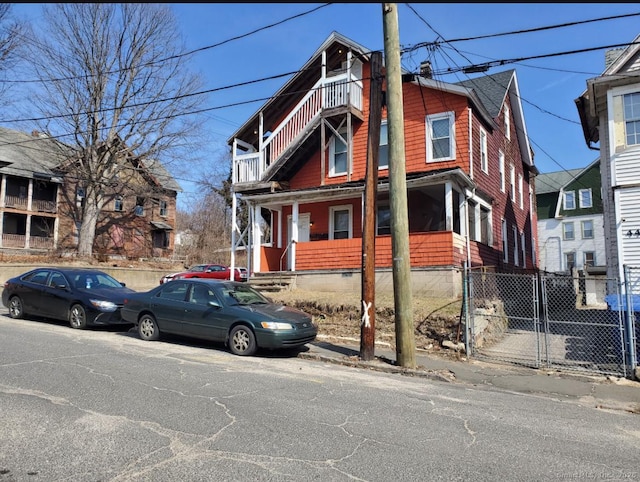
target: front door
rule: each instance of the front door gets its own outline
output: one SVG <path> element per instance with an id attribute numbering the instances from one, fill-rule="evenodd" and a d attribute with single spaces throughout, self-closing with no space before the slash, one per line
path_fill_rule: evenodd
<path id="1" fill-rule="evenodd" d="M 303 213 L 298 215 L 298 242 L 308 242 L 310 239 L 310 213 Z M 292 217 L 291 215 L 288 216 L 287 235 L 287 246 L 289 246 L 287 254 L 287 265 L 286 269 L 290 271 L 292 264 L 292 255 L 290 243 L 291 242 L 292 222 Z"/>

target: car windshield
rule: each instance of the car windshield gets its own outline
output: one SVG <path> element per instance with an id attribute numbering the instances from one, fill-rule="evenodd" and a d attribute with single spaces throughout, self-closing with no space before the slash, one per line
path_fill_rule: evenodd
<path id="1" fill-rule="evenodd" d="M 122 288 L 122 284 L 108 274 L 101 272 L 90 272 L 86 273 L 74 273 L 71 277 L 76 288 L 85 289 L 110 288 Z"/>
<path id="2" fill-rule="evenodd" d="M 248 286 L 225 286 L 222 290 L 224 297 L 228 304 L 233 305 L 265 304 L 270 303 L 264 296 L 254 289 Z"/>

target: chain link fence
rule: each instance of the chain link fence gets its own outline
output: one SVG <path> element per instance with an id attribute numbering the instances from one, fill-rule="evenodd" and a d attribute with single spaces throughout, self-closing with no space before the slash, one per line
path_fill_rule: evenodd
<path id="1" fill-rule="evenodd" d="M 595 276 L 578 276 L 555 274 L 505 274 L 468 270 L 465 277 L 467 334 L 467 353 L 476 358 L 507 362 L 539 368 L 558 368 L 566 370 L 623 376 L 629 375 L 636 362 L 629 355 L 630 338 L 627 333 L 635 318 L 628 316 L 619 280 Z M 640 312 L 640 268 L 637 273 L 638 308 Z"/>

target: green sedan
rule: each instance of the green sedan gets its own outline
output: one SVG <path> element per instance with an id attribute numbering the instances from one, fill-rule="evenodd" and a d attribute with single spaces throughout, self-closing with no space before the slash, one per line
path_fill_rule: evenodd
<path id="1" fill-rule="evenodd" d="M 179 335 L 225 343 L 235 355 L 253 355 L 258 348 L 277 349 L 298 347 L 315 340 L 318 329 L 311 316 L 297 309 L 273 303 L 246 283 L 198 278 L 172 280 L 146 292 L 128 295 L 121 310 L 123 320 L 135 324 L 139 335 L 144 340 L 158 340 L 162 333 Z"/>

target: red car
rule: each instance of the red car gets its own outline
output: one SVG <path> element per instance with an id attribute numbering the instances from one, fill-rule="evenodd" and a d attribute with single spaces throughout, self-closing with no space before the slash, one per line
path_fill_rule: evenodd
<path id="1" fill-rule="evenodd" d="M 230 280 L 230 268 L 226 266 L 217 264 L 200 264 L 193 266 L 186 271 L 167 275 L 161 278 L 160 284 L 176 279 L 193 278 L 201 278 Z M 236 268 L 235 271 L 234 281 L 247 281 L 247 275 L 238 268 Z"/>

